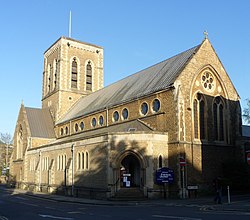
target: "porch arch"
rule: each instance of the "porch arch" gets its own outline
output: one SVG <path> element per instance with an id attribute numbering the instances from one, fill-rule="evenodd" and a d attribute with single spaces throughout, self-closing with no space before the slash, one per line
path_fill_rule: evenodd
<path id="1" fill-rule="evenodd" d="M 118 155 L 117 156 L 113 164 L 113 167 L 114 175 L 116 179 L 120 178 L 120 187 L 138 187 L 142 188 L 145 184 L 145 172 L 147 164 L 145 159 L 139 152 L 131 151 L 133 150 L 128 150 L 123 152 Z M 128 182 L 127 186 L 124 178 L 127 175 Z"/>

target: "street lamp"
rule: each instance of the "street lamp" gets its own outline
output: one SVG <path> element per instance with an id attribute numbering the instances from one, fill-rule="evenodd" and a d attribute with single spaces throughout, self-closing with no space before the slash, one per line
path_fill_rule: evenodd
<path id="1" fill-rule="evenodd" d="M 72 157 L 72 186 L 71 191 L 72 189 L 71 194 L 73 197 L 74 195 L 74 145 L 73 143 L 71 147 Z"/>
<path id="2" fill-rule="evenodd" d="M 42 166 L 41 161 L 41 149 L 39 152 L 39 183 L 38 187 L 39 189 L 37 190 L 41 191 L 41 170 Z"/>

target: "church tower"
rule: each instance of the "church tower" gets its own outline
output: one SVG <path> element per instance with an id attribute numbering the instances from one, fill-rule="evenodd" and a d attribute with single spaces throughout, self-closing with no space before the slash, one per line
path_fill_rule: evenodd
<path id="1" fill-rule="evenodd" d="M 42 108 L 49 108 L 55 123 L 59 120 L 80 97 L 85 96 L 99 89 L 103 88 L 103 48 L 98 46 L 78 41 L 71 38 L 61 37 L 44 53 L 44 68 L 43 77 L 42 100 Z"/>

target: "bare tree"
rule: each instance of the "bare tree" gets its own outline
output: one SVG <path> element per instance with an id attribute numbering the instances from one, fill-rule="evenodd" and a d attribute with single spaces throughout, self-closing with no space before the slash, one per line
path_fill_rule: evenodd
<path id="1" fill-rule="evenodd" d="M 247 99 L 247 106 L 248 107 L 244 108 L 243 112 L 243 116 L 244 120 L 247 124 L 250 124 L 250 99 Z"/>
<path id="2" fill-rule="evenodd" d="M 1 159 L 0 163 L 1 168 L 7 168 L 8 170 L 9 165 L 9 161 L 12 149 L 11 142 L 12 144 L 12 136 L 8 133 L 0 133 L 0 141 L 3 143 L 1 143 L 3 150 L 2 148 L 2 153 L 0 159 Z"/>

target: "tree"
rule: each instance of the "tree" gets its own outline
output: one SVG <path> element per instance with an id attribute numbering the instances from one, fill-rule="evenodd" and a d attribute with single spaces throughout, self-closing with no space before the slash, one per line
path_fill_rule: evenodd
<path id="1" fill-rule="evenodd" d="M 8 172 L 10 157 L 12 150 L 12 145 L 11 147 L 12 140 L 12 136 L 8 133 L 0 133 L 1 148 L 0 163 L 0 169 L 3 170 L 4 168 L 7 169 L 7 173 Z M 0 174 L 1 176 L 1 172 Z"/>
<path id="2" fill-rule="evenodd" d="M 250 99 L 247 99 L 247 106 L 248 107 L 244 108 L 243 113 L 243 117 L 246 123 L 249 124 L 250 124 Z"/>

